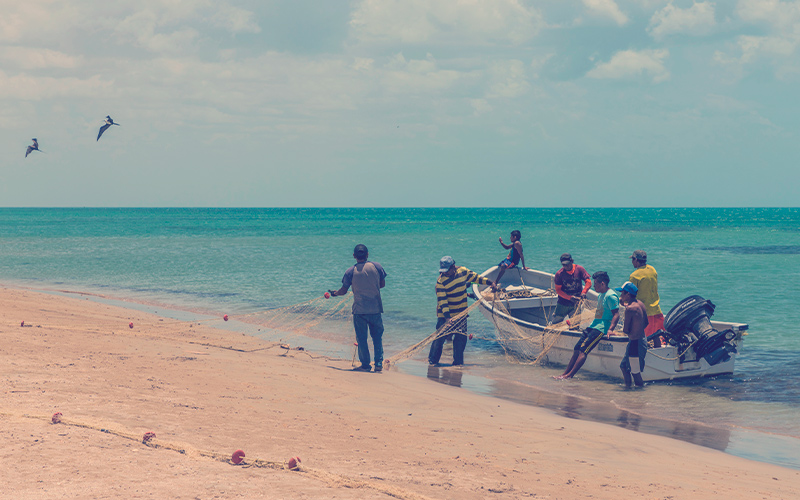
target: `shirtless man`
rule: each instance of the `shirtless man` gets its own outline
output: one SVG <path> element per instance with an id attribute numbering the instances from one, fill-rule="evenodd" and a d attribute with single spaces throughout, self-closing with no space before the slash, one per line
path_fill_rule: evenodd
<path id="1" fill-rule="evenodd" d="M 624 283 L 622 287 L 614 289 L 620 292 L 620 302 L 626 305 L 623 331 L 629 339 L 625 355 L 620 365 L 626 387 L 631 389 L 633 381 L 637 387 L 643 387 L 644 383 L 641 374 L 645 365 L 645 356 L 647 352 L 647 347 L 645 337 L 645 329 L 648 323 L 647 311 L 644 303 L 637 299 L 638 288 L 630 281 Z"/>
<path id="2" fill-rule="evenodd" d="M 527 270 L 521 242 L 521 232 L 518 230 L 513 230 L 510 235 L 511 241 L 511 245 L 506 245 L 501 236 L 499 239 L 500 244 L 506 249 L 511 250 L 506 258 L 501 262 L 498 265 L 500 269 L 495 282 L 499 283 L 501 278 L 507 269 L 517 267 L 521 259 L 522 266 L 523 270 Z"/>

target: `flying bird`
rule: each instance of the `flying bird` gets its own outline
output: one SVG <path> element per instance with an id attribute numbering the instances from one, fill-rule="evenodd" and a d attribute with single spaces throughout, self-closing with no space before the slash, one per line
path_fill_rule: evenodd
<path id="1" fill-rule="evenodd" d="M 40 151 L 39 148 L 38 142 L 36 138 L 32 138 L 33 144 L 27 147 L 26 153 L 25 155 L 26 159 L 28 155 L 33 151 Z"/>
<path id="2" fill-rule="evenodd" d="M 99 130 L 98 136 L 97 137 L 97 141 L 99 141 L 99 139 L 102 135 L 111 125 L 115 125 L 120 126 L 120 124 L 114 122 L 112 118 L 110 116 L 106 116 L 106 118 L 104 124 Z"/>

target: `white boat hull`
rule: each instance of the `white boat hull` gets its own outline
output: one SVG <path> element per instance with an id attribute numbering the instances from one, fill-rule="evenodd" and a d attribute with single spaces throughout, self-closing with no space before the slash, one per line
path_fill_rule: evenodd
<path id="1" fill-rule="evenodd" d="M 645 381 L 669 380 L 678 378 L 701 377 L 733 373 L 736 353 L 732 353 L 727 361 L 720 362 L 712 366 L 703 358 L 697 359 L 692 348 L 680 358 L 676 346 L 666 346 L 648 350 L 642 375 Z M 493 302 L 482 299 L 478 309 L 492 322 L 511 322 L 531 337 L 531 344 L 542 345 L 547 323 L 542 319 L 551 314 L 557 299 L 553 297 L 535 297 L 522 299 L 513 299 L 502 302 L 508 312 L 493 309 Z M 620 364 L 623 358 L 628 341 L 627 337 L 621 334 L 600 341 L 588 357 L 582 369 L 616 378 L 621 378 Z M 581 332 L 566 330 L 561 333 L 543 357 L 543 362 L 567 366 L 572 356 L 575 345 L 581 337 Z M 504 287 L 515 287 L 524 284 L 525 288 L 545 290 L 551 287 L 552 274 L 536 271 L 512 270 L 506 271 L 501 283 Z M 742 344 L 742 334 L 749 327 L 745 324 L 711 321 L 712 326 L 719 331 L 731 329 L 737 332 L 735 343 L 738 351 Z M 497 273 L 497 267 L 493 267 L 482 274 L 492 280 Z M 507 350 L 515 351 L 514 342 L 502 342 Z M 485 287 L 474 285 L 473 290 L 478 296 Z M 592 291 L 589 298 L 596 298 L 596 294 Z"/>

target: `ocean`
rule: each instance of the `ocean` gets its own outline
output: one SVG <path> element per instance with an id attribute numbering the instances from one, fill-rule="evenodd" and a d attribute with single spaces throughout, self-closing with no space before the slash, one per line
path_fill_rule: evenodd
<path id="1" fill-rule="evenodd" d="M 540 406 L 573 418 L 583 418 L 681 439 L 749 458 L 800 469 L 800 308 L 800 208 L 734 208 L 636 209 L 554 208 L 537 209 L 455 208 L 237 209 L 189 208 L 0 208 L 0 283 L 46 290 L 82 291 L 171 309 L 235 317 L 302 302 L 339 288 L 344 271 L 352 264 L 355 243 L 368 245 L 371 260 L 381 263 L 388 273 L 384 294 L 385 351 L 388 357 L 432 333 L 435 323 L 435 284 L 439 259 L 444 255 L 479 273 L 498 263 L 507 253 L 498 242 L 498 236 L 508 243 L 511 230 L 520 229 L 527 267 L 554 272 L 560 267 L 559 256 L 566 251 L 590 272 L 605 270 L 619 287 L 633 271 L 629 257 L 633 249 L 644 249 L 659 274 L 659 290 L 664 314 L 683 297 L 698 294 L 716 304 L 715 319 L 751 325 L 733 375 L 651 384 L 642 391 L 623 391 L 617 379 L 584 373 L 572 381 L 554 381 L 550 377 L 561 369 L 507 363 L 500 346 L 489 340 L 493 327 L 477 313 L 470 320 L 470 330 L 483 339 L 469 342 L 464 370 L 428 369 L 422 357 L 399 364 L 401 370 L 493 396 Z M 291 339 L 323 353 L 351 359 L 353 335 L 350 323 L 343 322 L 339 331 L 315 338 Z M 274 338 L 280 333 L 252 330 L 247 333 Z M 5 318 L 9 325 L 23 318 Z"/>

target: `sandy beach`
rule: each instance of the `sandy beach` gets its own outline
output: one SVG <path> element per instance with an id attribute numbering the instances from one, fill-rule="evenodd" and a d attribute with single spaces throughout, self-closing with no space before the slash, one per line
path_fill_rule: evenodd
<path id="1" fill-rule="evenodd" d="M 397 498 L 696 499 L 800 499 L 800 471 L 743 459 L 692 444 L 597 423 L 564 418 L 542 409 L 500 400 L 395 371 L 373 374 L 350 372 L 350 360 L 336 360 L 240 334 L 99 303 L 80 296 L 68 297 L 4 287 L 0 292 L 2 315 L 0 441 L 0 498 L 198 498 Z M 246 454 L 243 464 L 234 465 L 227 459 L 239 448 Z M 297 472 L 283 467 L 295 455 L 303 460 Z M 157 435 L 147 445 L 141 442 L 146 431 Z M 61 412 L 62 423 L 50 423 L 54 412 Z"/>

